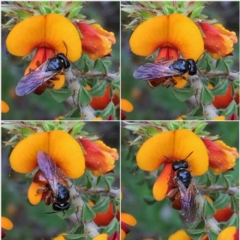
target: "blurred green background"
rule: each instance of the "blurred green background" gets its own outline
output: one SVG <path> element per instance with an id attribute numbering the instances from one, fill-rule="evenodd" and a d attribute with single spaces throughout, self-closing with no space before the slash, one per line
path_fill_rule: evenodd
<path id="1" fill-rule="evenodd" d="M 139 169 L 136 172 L 136 156 L 138 149 L 136 146 L 132 147 L 129 146 L 128 142 L 136 138 L 137 135 L 133 135 L 126 129 L 122 128 L 121 167 L 121 187 L 123 195 L 122 200 L 122 205 L 121 207 L 122 211 L 133 215 L 137 220 L 137 225 L 133 227 L 130 227 L 131 231 L 127 236 L 126 240 L 136 240 L 148 238 L 156 240 L 167 240 L 169 236 L 179 229 L 184 229 L 184 225 L 181 221 L 179 212 L 171 207 L 171 203 L 167 198 L 159 202 L 152 200 L 152 187 L 154 182 L 149 180 L 150 173 Z M 211 136 L 219 135 L 221 140 L 222 140 L 229 146 L 239 149 L 239 122 L 209 122 L 205 130 L 211 133 Z M 234 171 L 225 172 L 228 175 L 232 175 L 237 183 L 239 178 L 239 162 L 237 158 L 237 164 L 234 168 Z"/>
<path id="2" fill-rule="evenodd" d="M 33 206 L 28 202 L 27 195 L 28 188 L 31 182 L 26 180 L 25 174 L 16 173 L 9 167 L 9 158 L 11 151 L 10 147 L 5 148 L 2 142 L 2 159 L 1 163 L 2 173 L 2 215 L 8 218 L 12 221 L 14 226 L 12 230 L 5 232 L 7 236 L 3 239 L 10 240 L 49 240 L 61 233 L 71 230 L 71 226 L 76 226 L 77 224 L 72 222 L 69 220 L 65 221 L 60 219 L 56 214 L 46 214 L 46 212 L 52 212 L 52 205 L 46 206 L 42 201 L 38 206 Z M 93 136 L 97 135 L 105 144 L 112 148 L 117 148 L 119 155 L 120 141 L 120 131 L 119 122 L 87 122 L 83 129 L 84 131 L 89 132 L 89 136 Z M 116 178 L 112 186 L 119 189 L 120 183 L 119 171 L 120 160 L 116 161 L 116 166 L 113 173 L 107 174 Z M 5 129 L 2 129 L 2 141 L 8 141 L 10 137 Z"/>
<path id="3" fill-rule="evenodd" d="M 7 114 L 2 114 L 2 119 L 15 120 L 21 119 L 23 120 L 32 119 L 41 120 L 54 119 L 59 116 L 62 116 L 69 112 L 72 108 L 66 103 L 57 103 L 50 95 L 48 89 L 40 96 L 33 93 L 23 97 L 18 97 L 15 93 L 15 87 L 22 77 L 27 65 L 26 61 L 21 61 L 21 58 L 13 56 L 7 52 L 5 41 L 8 33 L 5 29 L 2 33 L 2 99 L 10 105 L 10 110 Z M 93 19 L 102 26 L 106 30 L 114 33 L 116 38 L 116 44 L 113 45 L 112 50 L 111 57 L 104 58 L 112 61 L 112 66 L 108 69 L 111 73 L 119 71 L 120 57 L 119 58 L 120 50 L 119 36 L 120 26 L 120 2 L 107 2 L 86 2 L 83 6 L 81 13 L 85 15 L 88 20 Z M 2 13 L 2 24 L 9 20 L 9 18 L 4 17 Z"/>
<path id="4" fill-rule="evenodd" d="M 121 58 L 122 80 L 122 97 L 127 99 L 134 105 L 134 110 L 130 113 L 126 113 L 127 119 L 138 120 L 171 119 L 175 119 L 179 116 L 189 112 L 193 109 L 192 104 L 178 101 L 173 94 L 171 88 L 163 88 L 161 85 L 155 88 L 151 88 L 146 81 L 137 80 L 133 78 L 133 73 L 144 61 L 145 57 L 138 56 L 132 53 L 129 47 L 129 39 L 131 35 L 131 30 L 124 30 L 124 24 L 128 24 L 133 18 L 128 18 L 126 13 L 122 11 L 122 39 Z M 228 30 L 236 32 L 236 35 L 239 36 L 239 2 L 230 2 L 224 1 L 222 2 L 209 2 L 205 3 L 205 8 L 202 12 L 210 17 L 208 19 L 215 19 L 224 26 Z M 239 70 L 239 45 L 237 42 L 234 46 L 233 56 L 229 57 L 235 61 L 232 70 L 237 71 Z"/>

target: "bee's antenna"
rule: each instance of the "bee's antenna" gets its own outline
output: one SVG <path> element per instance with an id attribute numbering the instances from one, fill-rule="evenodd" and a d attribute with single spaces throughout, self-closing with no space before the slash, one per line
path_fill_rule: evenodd
<path id="1" fill-rule="evenodd" d="M 190 152 L 190 154 L 188 154 L 186 158 L 183 160 L 186 160 L 193 152 L 194 151 Z"/>

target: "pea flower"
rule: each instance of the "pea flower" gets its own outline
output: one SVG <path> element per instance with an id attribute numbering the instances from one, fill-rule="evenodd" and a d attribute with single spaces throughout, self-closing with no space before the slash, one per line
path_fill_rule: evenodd
<path id="1" fill-rule="evenodd" d="M 23 57 L 29 54 L 36 49 L 35 55 L 32 60 L 32 61 L 26 70 L 24 74 L 28 74 L 30 70 L 36 69 L 40 65 L 45 62 L 48 58 L 52 57 L 56 53 L 64 53 L 70 61 L 75 61 L 80 58 L 82 52 L 82 48 L 81 43 L 78 32 L 74 25 L 66 18 L 59 14 L 48 14 L 46 15 L 32 16 L 15 25 L 9 34 L 6 40 L 6 45 L 9 52 L 14 55 Z M 65 78 L 59 75 L 60 81 L 53 81 L 54 88 L 57 89 L 61 88 L 64 84 Z M 40 90 L 37 89 L 37 93 L 42 93 L 47 86 L 44 83 L 44 87 L 40 86 Z"/>
<path id="2" fill-rule="evenodd" d="M 121 101 L 121 120 L 127 119 L 126 118 L 126 116 L 124 112 L 132 112 L 133 110 L 133 106 L 131 102 L 126 99 L 121 98 L 120 103 Z"/>
<path id="3" fill-rule="evenodd" d="M 128 228 L 128 224 L 130 226 L 135 226 L 137 223 L 136 219 L 130 214 L 126 213 L 121 213 L 121 239 L 124 240 L 126 237 L 126 233 L 127 235 L 130 231 L 129 226 Z"/>
<path id="4" fill-rule="evenodd" d="M 77 140 L 83 148 L 85 153 L 84 154 L 86 166 L 87 169 L 91 170 L 94 176 L 99 176 L 102 174 L 108 173 L 110 171 L 115 167 L 115 162 L 119 157 L 117 150 L 117 149 L 109 147 L 99 140 L 93 142 L 87 139 L 79 139 Z"/>
<path id="5" fill-rule="evenodd" d="M 7 103 L 6 102 L 2 100 L 1 103 L 1 109 L 2 113 L 7 113 L 9 111 L 9 107 Z"/>
<path id="6" fill-rule="evenodd" d="M 233 168 L 236 164 L 236 159 L 237 159 L 239 155 L 236 148 L 232 148 L 227 145 L 222 141 L 218 140 L 217 141 L 213 141 L 207 138 L 202 138 L 202 140 L 206 147 L 208 151 L 209 161 L 209 166 L 216 175 L 220 174 L 229 170 Z"/>
<path id="7" fill-rule="evenodd" d="M 7 218 L 2 216 L 1 218 L 1 222 L 2 226 L 1 224 L 2 230 L 1 236 L 3 239 L 6 235 L 4 231 L 4 229 L 7 230 L 11 230 L 13 227 L 13 223 Z"/>
<path id="8" fill-rule="evenodd" d="M 190 172 L 191 170 L 191 175 L 195 176 L 199 176 L 205 173 L 208 169 L 208 158 L 207 149 L 201 139 L 195 134 L 191 131 L 187 129 L 178 129 L 180 130 L 162 132 L 155 135 L 144 142 L 140 148 L 138 152 L 136 157 L 138 166 L 143 170 L 148 171 L 154 171 L 158 169 L 163 164 L 163 168 L 154 184 L 153 189 L 153 195 L 156 200 L 160 201 L 164 199 L 168 191 L 169 183 L 171 180 L 172 166 L 172 162 L 180 160 L 187 160 L 189 167 Z"/>
<path id="9" fill-rule="evenodd" d="M 181 14 L 171 14 L 166 16 L 158 16 L 151 18 L 146 21 L 142 23 L 136 28 L 131 36 L 129 43 L 131 49 L 134 54 L 141 56 L 148 56 L 152 54 L 158 50 L 159 54 L 156 59 L 156 61 L 163 60 L 167 60 L 179 58 L 181 53 L 183 58 L 188 59 L 198 60 L 204 50 L 204 45 L 201 33 L 199 29 L 194 22 L 187 17 Z M 184 79 L 180 77 L 173 77 L 176 82 L 175 88 L 176 87 L 182 88 L 186 83 Z M 151 81 L 151 85 L 155 85 L 154 82 Z"/>
<path id="10" fill-rule="evenodd" d="M 206 22 L 199 22 L 198 24 L 203 32 L 204 36 L 203 38 L 204 42 L 204 46 L 207 51 L 207 53 L 208 51 L 215 60 L 228 55 L 231 54 L 234 49 L 233 46 L 235 42 L 236 44 L 238 40 L 235 32 L 231 32 L 223 27 L 221 24 L 216 24 L 212 25 Z"/>
<path id="11" fill-rule="evenodd" d="M 85 53 L 93 60 L 104 57 L 111 53 L 112 49 L 112 44 L 116 44 L 116 40 L 113 32 L 109 32 L 104 29 L 98 24 L 89 25 L 85 23 L 81 22 L 75 22 L 76 27 L 80 30 L 82 37 L 81 37 L 83 52 Z"/>
<path id="12" fill-rule="evenodd" d="M 72 136 L 67 133 L 63 131 L 57 130 L 47 132 L 41 132 L 33 134 L 22 140 L 16 145 L 12 152 L 10 156 L 10 164 L 13 170 L 20 173 L 29 173 L 36 169 L 38 165 L 37 158 L 37 154 L 41 151 L 46 152 L 68 178 L 78 178 L 84 174 L 85 170 L 85 165 L 84 156 L 81 148 L 76 140 Z M 43 196 L 43 192 L 37 190 L 46 185 L 38 182 L 32 182 L 28 190 L 28 198 L 31 204 L 36 205 L 40 202 Z"/>

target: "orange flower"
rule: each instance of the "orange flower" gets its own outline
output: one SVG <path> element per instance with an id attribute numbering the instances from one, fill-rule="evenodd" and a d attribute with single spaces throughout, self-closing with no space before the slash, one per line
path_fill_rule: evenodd
<path id="1" fill-rule="evenodd" d="M 209 52 L 214 59 L 218 59 L 227 55 L 231 53 L 234 49 L 233 46 L 235 42 L 236 44 L 238 40 L 235 32 L 231 32 L 226 29 L 220 24 L 216 24 L 212 25 L 208 23 L 200 22 L 198 24 L 203 32 L 204 36 L 203 38 L 204 42 L 204 46 L 207 51 L 208 52 Z"/>
<path id="2" fill-rule="evenodd" d="M 102 213 L 96 213 L 96 215 L 94 219 L 92 220 L 99 226 L 106 226 L 111 222 L 115 215 L 114 214 L 114 210 L 113 205 L 110 201 L 108 209 L 104 212 Z M 91 205 L 93 205 L 92 203 Z"/>
<path id="3" fill-rule="evenodd" d="M 2 100 L 1 103 L 1 109 L 2 113 L 7 113 L 9 111 L 9 107 L 7 103 L 6 102 Z"/>
<path id="4" fill-rule="evenodd" d="M 2 234 L 1 234 L 2 236 L 0 237 L 4 238 L 6 235 L 3 230 L 3 229 L 7 230 L 11 230 L 13 227 L 13 223 L 7 218 L 2 216 L 1 219 L 2 226 L 1 224 L 2 230 Z"/>
<path id="5" fill-rule="evenodd" d="M 232 95 L 232 88 L 229 84 L 227 91 L 224 95 L 216 96 L 215 96 L 213 101 L 212 104 L 217 108 L 227 108 L 229 104 L 233 101 L 233 98 L 236 102 L 239 96 L 240 95 L 236 94 L 235 99 Z"/>
<path id="6" fill-rule="evenodd" d="M 134 226 L 138 223 L 137 222 L 135 218 L 131 215 L 127 213 L 121 213 L 121 240 L 124 240 L 126 238 L 126 234 L 130 232 L 130 230 L 128 226 L 126 225 Z"/>
<path id="7" fill-rule="evenodd" d="M 205 138 L 202 139 L 202 140 L 208 150 L 209 162 L 210 167 L 214 173 L 218 175 L 231 169 L 236 165 L 236 158 L 238 158 L 238 153 L 236 148 L 232 148 L 228 146 L 222 141 L 219 140 L 215 141 Z"/>
<path id="8" fill-rule="evenodd" d="M 134 31 L 131 37 L 129 42 L 131 50 L 136 54 L 142 56 L 148 56 L 152 54 L 157 50 L 160 49 L 159 56 L 157 57 L 157 61 L 162 60 L 166 60 L 179 58 L 179 52 L 183 58 L 196 60 L 200 57 L 204 50 L 204 46 L 200 30 L 198 28 L 194 22 L 187 17 L 181 14 L 172 14 L 165 16 L 157 16 L 149 19 L 138 26 Z M 182 88 L 186 83 L 186 81 L 179 77 L 174 79 L 177 83 L 177 87 Z"/>
<path id="9" fill-rule="evenodd" d="M 117 151 L 115 148 L 111 148 L 106 145 L 101 141 L 95 141 L 93 142 L 87 139 L 78 139 L 78 141 L 81 145 L 83 148 L 85 153 L 84 154 L 86 164 L 86 168 L 92 171 L 93 175 L 95 176 L 99 176 L 102 174 L 108 173 L 110 171 L 115 167 L 115 160 L 117 160 L 119 156 Z"/>
<path id="10" fill-rule="evenodd" d="M 105 233 L 101 233 L 103 234 L 100 234 L 93 238 L 93 240 L 108 240 L 108 235 Z"/>
<path id="11" fill-rule="evenodd" d="M 213 217 L 219 222 L 227 222 L 231 217 L 234 213 L 229 206 L 224 207 L 226 208 L 221 209 L 217 209 L 217 210 Z"/>
<path id="12" fill-rule="evenodd" d="M 184 230 L 179 230 L 177 231 L 168 238 L 168 240 L 180 240 L 178 239 L 185 240 L 191 240 L 191 239 Z"/>
<path id="13" fill-rule="evenodd" d="M 126 99 L 121 98 L 120 102 L 121 104 L 121 120 L 127 119 L 126 118 L 126 116 L 124 112 L 132 112 L 133 110 L 133 106 L 131 102 L 130 102 Z"/>
<path id="14" fill-rule="evenodd" d="M 112 44 L 115 44 L 116 40 L 113 32 L 109 32 L 105 30 L 98 24 L 89 25 L 85 23 L 77 22 L 75 24 L 80 31 L 82 36 L 81 38 L 83 51 L 85 53 L 91 58 L 89 59 L 95 60 L 99 58 L 104 57 L 112 52 Z"/>
<path id="15" fill-rule="evenodd" d="M 228 227 L 223 230 L 222 230 L 218 236 L 217 240 L 235 240 L 239 239 L 239 231 L 235 226 L 232 226 Z"/>
<path id="16" fill-rule="evenodd" d="M 62 233 L 60 234 L 56 237 L 52 239 L 55 240 L 65 240 L 65 237 L 64 236 L 68 235 L 66 233 Z"/>
<path id="17" fill-rule="evenodd" d="M 35 16 L 26 19 L 15 26 L 10 32 L 6 40 L 6 45 L 9 52 L 14 55 L 19 56 L 25 56 L 31 53 L 36 48 L 36 52 L 34 57 L 28 68 L 26 69 L 25 74 L 28 74 L 30 69 L 34 69 L 43 63 L 56 52 L 66 54 L 68 59 L 72 61 L 75 61 L 80 58 L 82 49 L 81 47 L 81 43 L 78 32 L 72 23 L 68 19 L 63 16 L 59 14 L 49 14 L 45 15 Z M 59 89 L 64 85 L 65 78 L 59 76 L 60 80 L 57 84 L 53 84 L 55 89 Z M 46 87 L 46 83 L 45 86 L 40 89 L 37 93 L 42 93 Z M 56 83 L 57 81 L 53 82 Z"/>
<path id="18" fill-rule="evenodd" d="M 189 130 L 185 129 L 179 129 L 179 130 L 163 132 L 159 133 L 145 141 L 139 150 L 137 154 L 137 163 L 140 168 L 146 171 L 154 171 L 158 169 L 163 163 L 164 165 L 163 169 L 158 178 L 154 184 L 153 189 L 153 195 L 156 200 L 159 201 L 163 200 L 165 198 L 168 188 L 168 184 L 171 178 L 172 166 L 172 161 L 185 160 L 188 162 L 189 168 L 193 176 L 198 176 L 204 174 L 208 169 L 208 156 L 206 147 L 198 136 Z"/>
<path id="19" fill-rule="evenodd" d="M 29 136 L 18 143 L 13 150 L 10 156 L 10 164 L 13 170 L 20 173 L 29 173 L 33 171 L 38 165 L 37 159 L 37 155 L 40 151 L 48 154 L 54 162 L 56 162 L 58 168 L 60 168 L 67 177 L 72 178 L 77 178 L 83 175 L 85 171 L 85 167 L 84 156 L 81 148 L 77 142 L 72 136 L 67 133 L 63 131 L 57 130 L 47 132 L 40 132 Z M 29 188 L 28 193 L 28 197 L 31 204 L 35 205 L 39 203 L 42 197 L 43 193 L 36 191 L 40 188 L 46 184 L 33 182 L 32 183 Z"/>

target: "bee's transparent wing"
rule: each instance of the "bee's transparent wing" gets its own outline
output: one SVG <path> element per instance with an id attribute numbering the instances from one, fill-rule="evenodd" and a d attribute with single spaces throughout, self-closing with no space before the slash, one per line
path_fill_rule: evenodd
<path id="1" fill-rule="evenodd" d="M 193 223 L 197 221 L 199 216 L 198 215 L 198 211 L 196 201 L 196 195 L 198 190 L 197 189 L 195 185 L 193 179 L 187 189 L 181 181 L 177 181 L 177 182 L 179 188 L 181 200 L 181 211 L 185 221 L 189 223 Z"/>
<path id="2" fill-rule="evenodd" d="M 166 62 L 148 63 L 147 63 L 141 66 L 133 73 L 133 77 L 140 80 L 150 80 L 158 78 L 174 76 L 181 74 L 179 72 L 173 69 L 170 69 L 169 66 L 174 62 L 172 61 L 164 61 Z"/>

